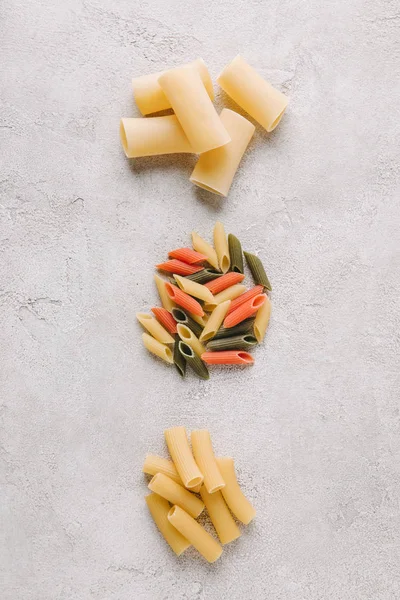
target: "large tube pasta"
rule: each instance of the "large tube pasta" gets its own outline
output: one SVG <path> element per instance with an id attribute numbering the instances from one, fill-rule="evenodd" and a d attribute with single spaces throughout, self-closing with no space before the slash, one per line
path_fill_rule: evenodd
<path id="1" fill-rule="evenodd" d="M 174 552 L 179 556 L 190 546 L 190 542 L 182 536 L 174 526 L 169 521 L 168 516 L 170 509 L 170 505 L 167 500 L 154 493 L 151 493 L 145 497 L 146 502 L 152 517 L 161 534 Z"/>
<path id="2" fill-rule="evenodd" d="M 120 125 L 120 136 L 122 145 L 126 155 L 129 158 L 177 153 L 193 153 L 194 151 L 175 115 L 167 115 L 169 116 L 155 117 L 146 119 L 142 118 L 122 118 Z"/>
<path id="3" fill-rule="evenodd" d="M 132 79 L 132 84 L 135 101 L 140 111 L 143 115 L 154 113 L 171 108 L 171 105 L 160 86 L 158 82 L 159 77 L 166 72 L 162 71 Z M 191 68 L 198 72 L 201 78 L 209 96 L 213 101 L 214 93 L 211 77 L 204 62 L 201 58 L 182 66 L 185 68 Z"/>
<path id="4" fill-rule="evenodd" d="M 230 260 L 228 243 L 227 238 L 223 224 L 218 221 L 215 224 L 213 232 L 214 241 L 214 245 L 217 255 L 220 268 L 223 273 L 225 273 L 228 271 L 230 264 Z"/>
<path id="5" fill-rule="evenodd" d="M 166 430 L 164 434 L 167 446 L 170 454 L 178 472 L 186 488 L 192 489 L 203 482 L 204 478 L 195 461 L 191 450 L 188 441 L 185 428 L 181 426 L 177 426 Z"/>
<path id="6" fill-rule="evenodd" d="M 228 300 L 217 305 L 213 311 L 200 336 L 200 341 L 206 341 L 214 337 L 216 333 L 220 327 L 228 311 L 231 302 L 232 301 Z"/>
<path id="7" fill-rule="evenodd" d="M 177 275 L 173 275 L 178 284 L 181 290 L 190 295 L 201 300 L 208 302 L 213 302 L 214 297 L 210 290 L 205 286 L 181 276 Z"/>
<path id="8" fill-rule="evenodd" d="M 217 458 L 217 463 L 226 485 L 221 491 L 227 505 L 238 520 L 247 525 L 255 517 L 256 513 L 254 508 L 244 495 L 238 484 L 235 471 L 233 458 L 227 457 L 223 458 Z"/>
<path id="9" fill-rule="evenodd" d="M 254 333 L 256 337 L 258 342 L 262 341 L 264 337 L 269 323 L 271 311 L 271 303 L 267 295 L 265 302 L 257 312 L 256 317 L 254 324 Z"/>
<path id="10" fill-rule="evenodd" d="M 232 516 L 228 508 L 220 491 L 211 494 L 210 495 L 203 484 L 200 490 L 200 494 L 205 505 L 211 520 L 219 538 L 220 542 L 224 545 L 229 543 L 240 537 L 241 533 Z"/>
<path id="11" fill-rule="evenodd" d="M 212 266 L 216 269 L 219 269 L 219 266 L 217 254 L 214 248 L 200 236 L 196 232 L 192 231 L 192 242 L 194 250 L 207 256 L 207 260 L 211 266 Z"/>
<path id="12" fill-rule="evenodd" d="M 192 431 L 191 436 L 192 447 L 195 460 L 204 476 L 204 485 L 208 493 L 211 494 L 218 491 L 224 487 L 225 483 L 217 464 L 212 447 L 211 438 L 208 430 L 203 429 Z"/>
<path id="13" fill-rule="evenodd" d="M 170 510 L 168 516 L 169 521 L 200 553 L 210 563 L 214 562 L 221 556 L 223 549 L 213 537 L 193 518 L 178 506 L 173 506 Z"/>
<path id="14" fill-rule="evenodd" d="M 193 69 L 178 68 L 168 71 L 159 77 L 158 81 L 173 109 L 191 146 L 195 153 L 202 153 L 226 144 L 230 141 L 230 137 L 214 107 L 209 97 L 199 74 Z"/>
<path id="15" fill-rule="evenodd" d="M 192 348 L 195 353 L 199 356 L 206 350 L 203 345 L 195 335 L 191 329 L 187 326 L 181 323 L 179 323 L 177 327 L 178 334 L 181 340 L 186 344 Z"/>
<path id="16" fill-rule="evenodd" d="M 146 313 L 136 313 L 136 317 L 143 327 L 146 328 L 153 337 L 160 342 L 164 344 L 173 344 L 174 340 L 167 330 L 154 318 L 150 315 Z"/>
<path id="17" fill-rule="evenodd" d="M 199 498 L 165 475 L 161 473 L 157 473 L 151 480 L 148 485 L 148 488 L 153 492 L 158 494 L 170 502 L 179 506 L 194 518 L 198 517 L 204 509 L 204 503 Z"/>
<path id="18" fill-rule="evenodd" d="M 182 481 L 179 475 L 173 462 L 165 458 L 155 455 L 147 455 L 143 466 L 142 471 L 147 474 L 154 476 L 158 473 L 162 473 L 170 478 L 180 485 L 183 485 Z"/>
<path id="19" fill-rule="evenodd" d="M 256 70 L 247 63 L 238 55 L 231 63 L 226 66 L 220 75 L 217 80 L 222 89 L 240 106 L 270 133 L 279 123 L 283 115 L 288 103 L 288 98 L 276 89 L 258 74 Z"/>
<path id="20" fill-rule="evenodd" d="M 231 139 L 229 143 L 223 146 L 201 154 L 197 163 L 190 177 L 191 182 L 204 189 L 222 196 L 227 196 L 240 162 L 253 135 L 255 130 L 255 126 L 242 116 L 235 112 L 225 108 L 220 114 L 220 118 Z"/>
<path id="21" fill-rule="evenodd" d="M 163 344 L 148 334 L 143 332 L 142 337 L 143 343 L 147 350 L 160 358 L 166 362 L 172 364 L 173 362 L 173 353 L 171 349 L 167 346 Z"/>
<path id="22" fill-rule="evenodd" d="M 165 287 L 168 282 L 158 275 L 156 273 L 154 276 L 154 280 L 163 306 L 166 310 L 171 311 L 176 305 L 170 298 L 167 292 Z"/>

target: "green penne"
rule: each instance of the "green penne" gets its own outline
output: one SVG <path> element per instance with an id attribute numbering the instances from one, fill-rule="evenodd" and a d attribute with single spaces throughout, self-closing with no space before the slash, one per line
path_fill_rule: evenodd
<path id="1" fill-rule="evenodd" d="M 254 335 L 248 334 L 239 335 L 210 341 L 207 345 L 207 349 L 210 351 L 237 350 L 251 350 L 251 348 L 257 344 L 257 340 Z"/>
<path id="2" fill-rule="evenodd" d="M 205 379 L 209 379 L 209 373 L 207 368 L 205 364 L 198 355 L 196 355 L 193 349 L 184 342 L 180 341 L 179 344 L 179 350 L 185 359 L 187 363 L 195 372 L 200 378 Z"/>
<path id="3" fill-rule="evenodd" d="M 186 368 L 186 360 L 182 353 L 179 350 L 179 343 L 180 339 L 178 335 L 175 335 L 175 342 L 173 352 L 173 358 L 174 364 L 179 374 L 183 377 L 185 376 Z"/>
<path id="4" fill-rule="evenodd" d="M 188 276 L 186 276 L 186 278 L 200 284 L 204 284 L 210 281 L 220 277 L 222 276 L 222 273 L 209 269 L 203 269 L 203 270 Z"/>
<path id="5" fill-rule="evenodd" d="M 200 324 L 194 321 L 183 309 L 179 308 L 173 308 L 172 313 L 175 320 L 179 323 L 183 323 L 198 337 L 200 336 L 203 330 Z"/>
<path id="6" fill-rule="evenodd" d="M 231 328 L 227 328 L 221 327 L 217 332 L 213 338 L 213 341 L 220 339 L 236 336 L 243 335 L 252 331 L 254 323 L 254 318 L 250 318 L 245 320 L 237 325 Z"/>
<path id="7" fill-rule="evenodd" d="M 263 286 L 267 289 L 271 291 L 272 289 L 271 285 L 266 274 L 264 267 L 260 259 L 255 255 L 244 251 L 245 258 L 248 265 L 250 269 L 255 283 Z"/>
<path id="8" fill-rule="evenodd" d="M 228 242 L 230 258 L 230 271 L 241 273 L 244 274 L 244 264 L 243 260 L 242 247 L 240 241 L 232 234 L 228 234 Z"/>

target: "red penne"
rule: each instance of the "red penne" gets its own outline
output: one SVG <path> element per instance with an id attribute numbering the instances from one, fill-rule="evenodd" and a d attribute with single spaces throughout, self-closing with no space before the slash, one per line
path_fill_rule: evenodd
<path id="1" fill-rule="evenodd" d="M 259 309 L 264 303 L 266 299 L 266 294 L 258 294 L 258 295 L 237 307 L 233 312 L 227 315 L 223 323 L 224 328 L 229 328 L 234 326 L 256 313 Z"/>
<path id="2" fill-rule="evenodd" d="M 257 285 L 244 293 L 232 301 L 227 314 L 228 315 L 238 308 L 242 304 L 262 293 L 264 289 L 264 287 L 260 285 Z"/>
<path id="3" fill-rule="evenodd" d="M 202 262 L 207 261 L 207 256 L 195 251 L 190 248 L 178 248 L 168 253 L 169 258 L 177 259 L 186 263 L 190 265 Z"/>
<path id="4" fill-rule="evenodd" d="M 250 365 L 254 363 L 254 358 L 248 353 L 244 351 L 236 350 L 231 350 L 227 351 L 206 352 L 201 355 L 201 359 L 207 364 L 243 365 Z"/>
<path id="5" fill-rule="evenodd" d="M 170 299 L 183 308 L 184 308 L 195 315 L 204 316 L 204 312 L 200 304 L 193 298 L 189 295 L 170 283 L 166 283 L 165 288 Z"/>
<path id="6" fill-rule="evenodd" d="M 244 275 L 240 273 L 233 272 L 229 272 L 203 285 L 209 289 L 212 294 L 216 294 L 220 292 L 233 285 L 240 283 L 244 279 Z"/>
<path id="7" fill-rule="evenodd" d="M 151 309 L 153 313 L 162 326 L 171 334 L 177 334 L 177 324 L 175 320 L 170 312 L 164 308 L 159 307 L 155 307 Z"/>
<path id="8" fill-rule="evenodd" d="M 193 266 L 179 260 L 173 259 L 160 264 L 156 265 L 156 268 L 175 274 L 180 275 L 191 275 L 197 272 L 202 270 L 204 268 L 201 266 Z"/>

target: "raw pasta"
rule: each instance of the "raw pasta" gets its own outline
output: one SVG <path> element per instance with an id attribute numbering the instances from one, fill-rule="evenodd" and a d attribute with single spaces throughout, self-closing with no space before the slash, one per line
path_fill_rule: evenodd
<path id="1" fill-rule="evenodd" d="M 202 270 L 201 266 L 190 265 L 180 260 L 172 259 L 156 265 L 156 268 L 168 272 L 175 274 L 182 275 L 190 275 L 198 272 Z"/>
<path id="2" fill-rule="evenodd" d="M 238 520 L 247 525 L 255 517 L 256 513 L 254 508 L 244 495 L 238 484 L 235 471 L 233 458 L 227 457 L 223 458 L 217 458 L 217 462 L 226 485 L 221 491 L 227 505 Z"/>
<path id="3" fill-rule="evenodd" d="M 238 284 L 230 287 L 215 295 L 213 303 L 205 303 L 204 308 L 208 313 L 214 310 L 216 306 L 228 300 L 233 300 L 245 292 L 246 288 L 244 285 Z"/>
<path id="4" fill-rule="evenodd" d="M 218 260 L 219 265 L 222 272 L 225 273 L 228 271 L 230 264 L 229 250 L 228 243 L 223 224 L 220 222 L 216 222 L 214 229 L 214 246 L 217 254 Z"/>
<path id="5" fill-rule="evenodd" d="M 168 282 L 163 279 L 159 275 L 155 274 L 154 276 L 154 280 L 156 284 L 159 295 L 163 306 L 166 310 L 171 311 L 176 305 L 170 298 L 167 292 L 165 287 Z"/>
<path id="6" fill-rule="evenodd" d="M 200 378 L 205 379 L 209 379 L 209 373 L 207 367 L 198 355 L 194 351 L 189 345 L 182 341 L 179 341 L 179 350 L 186 360 L 186 361 Z"/>
<path id="7" fill-rule="evenodd" d="M 174 317 L 178 323 L 182 323 L 188 326 L 198 338 L 201 335 L 203 328 L 202 326 L 192 319 L 193 318 L 183 310 L 179 308 L 175 308 L 171 311 Z"/>
<path id="8" fill-rule="evenodd" d="M 167 446 L 170 454 L 177 470 L 186 488 L 191 488 L 195 487 L 203 482 L 204 478 L 197 465 L 193 457 L 188 441 L 185 428 L 180 426 L 167 429 L 164 433 Z"/>
<path id="9" fill-rule="evenodd" d="M 203 269 L 202 271 L 186 277 L 186 278 L 201 284 L 204 284 L 211 281 L 221 277 L 223 276 L 221 273 L 214 271 L 210 269 Z"/>
<path id="10" fill-rule="evenodd" d="M 257 343 L 257 338 L 250 334 L 246 334 L 244 335 L 238 335 L 234 336 L 210 341 L 207 345 L 207 350 L 213 352 L 228 350 L 251 350 Z"/>
<path id="11" fill-rule="evenodd" d="M 230 512 L 220 491 L 209 494 L 204 485 L 200 488 L 200 494 L 221 543 L 225 545 L 240 537 L 241 533 Z"/>
<path id="12" fill-rule="evenodd" d="M 210 265 L 214 267 L 215 269 L 219 269 L 219 266 L 217 254 L 214 248 L 207 242 L 202 238 L 195 232 L 193 230 L 192 235 L 192 241 L 193 247 L 196 251 L 201 253 L 207 256 L 207 259 Z"/>
<path id="13" fill-rule="evenodd" d="M 183 324 L 179 323 L 177 327 L 178 334 L 181 340 L 186 344 L 199 356 L 206 350 L 203 345 L 191 330 L 189 327 Z"/>
<path id="14" fill-rule="evenodd" d="M 211 315 L 207 323 L 200 336 L 200 341 L 206 341 L 214 337 L 216 333 L 220 327 L 228 311 L 231 302 L 232 301 L 228 300 L 216 306 Z"/>
<path id="15" fill-rule="evenodd" d="M 263 340 L 269 323 L 271 311 L 271 303 L 267 295 L 265 302 L 258 311 L 256 317 L 254 325 L 254 333 L 259 343 Z"/>
<path id="16" fill-rule="evenodd" d="M 228 314 L 229 314 L 235 310 L 241 305 L 258 295 L 263 293 L 264 287 L 259 285 L 254 287 L 242 294 L 232 301 L 231 305 L 229 309 Z"/>
<path id="17" fill-rule="evenodd" d="M 199 316 L 203 316 L 204 312 L 200 304 L 193 298 L 175 286 L 170 283 L 166 283 L 166 290 L 169 297 L 177 304 L 192 313 Z"/>
<path id="18" fill-rule="evenodd" d="M 176 335 L 175 338 L 175 342 L 173 350 L 173 359 L 175 367 L 181 377 L 184 377 L 186 372 L 186 360 L 185 358 L 182 354 L 179 349 L 179 343 L 180 339 L 178 335 Z"/>
<path id="19" fill-rule="evenodd" d="M 173 362 L 173 354 L 171 348 L 161 343 L 148 334 L 143 332 L 142 337 L 143 343 L 146 349 L 166 362 L 172 364 Z"/>
<path id="20" fill-rule="evenodd" d="M 174 278 L 177 282 L 180 289 L 186 293 L 198 299 L 208 302 L 212 303 L 214 299 L 213 295 L 209 289 L 205 286 L 196 282 L 187 279 L 178 275 L 174 275 Z"/>
<path id="21" fill-rule="evenodd" d="M 179 532 L 169 521 L 168 516 L 170 509 L 170 505 L 167 500 L 166 500 L 157 494 L 152 493 L 144 497 L 152 517 L 156 525 L 166 541 L 178 557 L 190 546 L 190 542 L 185 538 Z"/>
<path id="22" fill-rule="evenodd" d="M 199 498 L 165 475 L 161 473 L 157 473 L 151 480 L 148 485 L 148 488 L 173 504 L 175 504 L 180 507 L 193 517 L 195 518 L 199 516 L 204 508 L 204 503 Z"/>
<path id="23" fill-rule="evenodd" d="M 255 255 L 244 251 L 245 258 L 246 256 L 246 261 L 250 269 L 254 279 L 255 283 L 261 285 L 270 291 L 272 290 L 271 285 L 267 276 L 263 265 L 260 259 Z"/>
<path id="24" fill-rule="evenodd" d="M 204 477 L 204 481 L 203 484 L 209 494 L 213 494 L 221 489 L 226 485 L 219 470 L 214 454 L 212 446 L 210 434 L 208 430 L 203 429 L 192 431 L 191 438 L 193 452 L 195 460 Z"/>
<path id="25" fill-rule="evenodd" d="M 144 463 L 142 471 L 147 474 L 154 476 L 158 473 L 161 473 L 167 476 L 173 480 L 178 484 L 183 485 L 182 481 L 179 475 L 173 462 L 165 458 L 155 455 L 147 455 Z"/>
<path id="26" fill-rule="evenodd" d="M 240 273 L 233 272 L 229 272 L 213 280 L 206 283 L 205 286 L 209 289 L 212 294 L 216 294 L 233 285 L 241 283 L 244 279 L 244 275 Z"/>
<path id="27" fill-rule="evenodd" d="M 228 236 L 228 241 L 229 251 L 231 263 L 230 267 L 232 272 L 243 273 L 244 271 L 244 267 L 242 249 L 241 244 L 237 237 L 230 233 Z"/>
<path id="28" fill-rule="evenodd" d="M 168 255 L 171 258 L 177 259 L 188 264 L 195 264 L 207 261 L 207 256 L 204 255 L 195 251 L 190 248 L 179 248 L 169 252 Z"/>
<path id="29" fill-rule="evenodd" d="M 228 328 L 221 327 L 214 336 L 213 341 L 221 339 L 225 339 L 234 336 L 239 336 L 248 333 L 252 331 L 254 322 L 254 318 L 249 318 L 235 326 L 236 327 Z"/>
<path id="30" fill-rule="evenodd" d="M 175 114 L 167 116 L 155 117 L 147 119 L 139 118 L 122 118 L 120 124 L 120 137 L 123 148 L 127 157 L 132 158 L 164 154 L 181 153 L 193 153 L 194 151 L 187 138 Z"/>
<path id="31" fill-rule="evenodd" d="M 143 327 L 147 329 L 152 336 L 157 340 L 163 344 L 170 344 L 174 342 L 173 338 L 167 330 L 155 319 L 150 315 L 146 313 L 136 313 L 136 317 Z"/>
<path id="32" fill-rule="evenodd" d="M 168 516 L 169 522 L 194 546 L 207 561 L 211 563 L 216 561 L 221 556 L 223 549 L 213 537 L 194 519 L 178 506 L 173 506 L 170 510 Z"/>
<path id="33" fill-rule="evenodd" d="M 266 299 L 266 294 L 260 294 L 242 304 L 235 310 L 226 317 L 224 321 L 224 328 L 232 327 L 256 313 L 264 303 Z"/>
<path id="34" fill-rule="evenodd" d="M 254 362 L 254 358 L 248 353 L 244 351 L 236 350 L 229 350 L 225 351 L 220 351 L 214 352 L 208 351 L 202 354 L 201 359 L 208 364 L 229 365 L 252 365 Z"/>
<path id="35" fill-rule="evenodd" d="M 171 313 L 164 308 L 158 307 L 153 307 L 151 310 L 161 324 L 169 333 L 173 335 L 177 333 L 177 327 L 176 322 Z"/>

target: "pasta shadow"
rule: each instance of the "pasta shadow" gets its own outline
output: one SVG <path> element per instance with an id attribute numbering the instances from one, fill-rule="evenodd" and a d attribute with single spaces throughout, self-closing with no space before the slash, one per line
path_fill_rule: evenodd
<path id="1" fill-rule="evenodd" d="M 144 172 L 157 170 L 161 171 L 182 171 L 191 173 L 197 160 L 196 155 L 187 154 L 181 153 L 183 154 L 176 154 L 172 155 L 175 158 L 171 161 L 171 154 L 160 155 L 156 156 L 140 157 L 128 159 L 129 167 L 132 173 L 136 175 Z"/>

